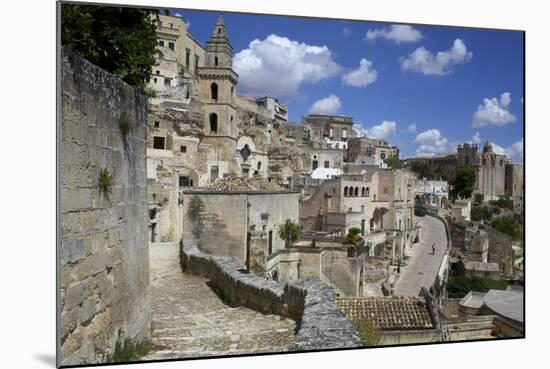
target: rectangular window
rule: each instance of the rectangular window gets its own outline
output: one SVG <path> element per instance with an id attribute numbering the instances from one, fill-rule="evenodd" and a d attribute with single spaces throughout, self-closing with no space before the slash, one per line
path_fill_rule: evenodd
<path id="1" fill-rule="evenodd" d="M 174 51 L 175 50 L 175 46 L 174 42 L 169 42 L 168 45 L 169 48 Z"/>
<path id="2" fill-rule="evenodd" d="M 271 230 L 269 231 L 268 242 L 268 255 L 271 255 L 273 250 L 272 251 L 273 237 L 273 231 Z"/>
<path id="3" fill-rule="evenodd" d="M 156 77 L 153 79 L 155 84 L 156 82 L 157 84 L 157 78 Z"/>
<path id="4" fill-rule="evenodd" d="M 199 56 L 195 56 L 195 71 L 196 73 L 199 67 Z"/>
<path id="5" fill-rule="evenodd" d="M 191 186 L 191 182 L 189 178 L 189 177 L 184 176 L 180 176 L 179 179 L 179 187 L 189 187 Z"/>
<path id="6" fill-rule="evenodd" d="M 158 40 L 159 46 L 164 47 L 164 40 L 159 40 L 159 42 Z"/>
<path id="7" fill-rule="evenodd" d="M 154 127 L 157 128 L 161 127 L 160 126 L 160 122 L 159 121 L 155 121 L 154 123 Z"/>
<path id="8" fill-rule="evenodd" d="M 186 55 L 185 64 L 188 68 L 190 65 L 190 53 L 191 53 L 189 49 L 186 48 Z"/>
<path id="9" fill-rule="evenodd" d="M 159 75 L 160 73 L 160 71 L 158 70 L 156 70 L 156 74 Z"/>
<path id="10" fill-rule="evenodd" d="M 180 152 L 185 153 L 187 152 L 187 147 L 185 146 L 180 146 Z"/>
<path id="11" fill-rule="evenodd" d="M 324 168 L 330 168 L 330 161 L 324 161 Z"/>
<path id="12" fill-rule="evenodd" d="M 171 84 L 172 79 L 170 78 L 165 78 L 164 81 L 164 85 L 166 86 L 170 86 Z"/>
<path id="13" fill-rule="evenodd" d="M 173 23 L 169 23 L 170 28 L 172 29 L 173 27 Z"/>
<path id="14" fill-rule="evenodd" d="M 160 137 L 156 136 L 154 137 L 153 148 L 156 149 L 165 149 L 165 137 Z"/>

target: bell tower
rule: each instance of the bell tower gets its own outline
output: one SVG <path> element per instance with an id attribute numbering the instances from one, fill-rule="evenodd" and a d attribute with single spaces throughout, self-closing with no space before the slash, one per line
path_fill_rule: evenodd
<path id="1" fill-rule="evenodd" d="M 236 127 L 237 115 L 235 106 L 236 88 L 238 81 L 238 76 L 232 68 L 233 54 L 233 50 L 229 40 L 226 27 L 222 15 L 220 15 L 217 21 L 210 39 L 207 43 L 206 52 L 206 62 L 204 67 L 200 67 L 198 71 L 200 89 L 199 94 L 200 98 L 205 104 L 205 124 L 204 133 L 209 136 L 226 136 L 233 137 L 237 131 Z"/>
<path id="2" fill-rule="evenodd" d="M 222 15 L 220 15 L 217 21 L 212 35 L 210 39 L 207 43 L 207 66 L 214 67 L 232 68 L 233 49 L 229 40 L 226 27 Z"/>

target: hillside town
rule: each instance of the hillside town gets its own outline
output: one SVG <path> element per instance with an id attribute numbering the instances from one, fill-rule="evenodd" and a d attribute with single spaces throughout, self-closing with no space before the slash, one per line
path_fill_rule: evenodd
<path id="1" fill-rule="evenodd" d="M 400 148 L 385 139 L 370 137 L 357 130 L 352 115 L 304 114 L 298 122 L 289 121 L 289 110 L 280 97 L 239 95 L 239 76 L 234 69 L 230 31 L 220 15 L 205 46 L 188 31 L 189 24 L 181 17 L 161 13 L 156 28 L 158 51 L 148 87 L 156 93 L 147 99 L 136 92 L 122 94 L 122 106 L 135 106 L 134 122 L 144 121 L 124 139 L 112 139 L 108 129 L 98 130 L 97 139 L 119 147 L 110 154 L 99 148 L 88 155 L 99 158 L 94 168 L 123 168 L 124 176 L 116 181 L 109 199 L 83 201 L 81 189 L 73 191 L 71 175 L 84 166 L 81 150 L 69 140 L 86 140 L 70 121 L 91 115 L 63 110 L 61 163 L 69 168 L 62 176 L 61 288 L 62 292 L 61 347 L 64 363 L 101 362 L 105 357 L 97 354 L 99 344 L 113 348 L 121 329 L 133 340 L 150 342 L 151 349 L 139 359 L 150 360 L 368 346 L 523 337 L 523 247 L 524 189 L 523 166 L 496 152 L 491 142 L 459 144 L 454 152 L 433 156 L 401 157 Z M 65 49 L 62 64 L 63 107 L 70 107 L 84 88 L 73 86 L 77 74 L 93 73 L 93 65 Z M 100 221 L 85 214 L 95 209 L 112 219 L 101 232 L 80 230 L 77 221 L 96 229 Z M 463 172 L 472 173 L 471 189 L 461 187 Z M 133 249 L 121 245 L 127 241 L 142 245 Z M 508 232 L 507 220 L 514 222 L 513 232 Z M 124 292 L 109 292 L 115 286 Z"/>

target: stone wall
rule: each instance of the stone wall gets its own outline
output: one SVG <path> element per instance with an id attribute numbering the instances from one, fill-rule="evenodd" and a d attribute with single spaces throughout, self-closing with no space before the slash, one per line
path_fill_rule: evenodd
<path id="1" fill-rule="evenodd" d="M 291 317 L 298 321 L 298 328 L 290 351 L 315 350 L 355 347 L 361 347 L 359 336 L 352 325 L 345 317 L 335 302 L 335 293 L 333 289 L 315 279 L 306 278 L 292 281 L 284 285 L 279 283 L 244 272 L 240 265 L 234 262 L 230 257 L 209 255 L 200 251 L 193 243 L 191 235 L 184 233 L 184 237 L 181 243 L 181 264 L 185 272 L 209 278 L 212 287 L 230 304 L 243 305 L 255 310 Z"/>
<path id="2" fill-rule="evenodd" d="M 58 342 L 59 364 L 66 365 L 86 364 L 102 362 L 112 352 L 119 335 L 139 341 L 147 339 L 150 333 L 150 316 L 148 291 L 149 277 L 149 260 L 147 236 L 146 167 L 146 127 L 147 101 L 137 90 L 68 50 L 63 50 L 61 61 L 61 136 L 59 145 L 60 171 L 60 216 L 59 279 L 60 285 Z M 115 180 L 111 190 L 106 192 L 98 189 L 99 172 L 105 167 Z M 119 117 L 123 112 L 127 113 L 134 126 L 124 138 L 117 122 Z"/>

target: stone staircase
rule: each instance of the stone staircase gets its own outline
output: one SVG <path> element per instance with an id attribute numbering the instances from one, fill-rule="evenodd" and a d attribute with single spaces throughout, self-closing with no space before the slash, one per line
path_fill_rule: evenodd
<path id="1" fill-rule="evenodd" d="M 495 338 L 494 333 L 495 329 L 494 316 L 483 316 L 481 317 L 470 317 L 467 321 L 457 322 L 450 322 L 442 323 L 441 326 L 442 330 L 446 333 L 443 340 L 450 341 L 477 340 L 478 339 L 490 339 Z"/>

